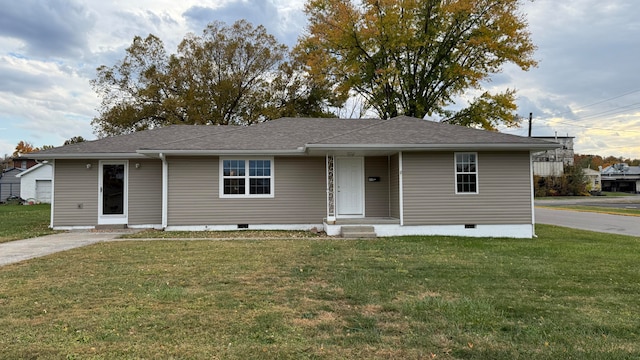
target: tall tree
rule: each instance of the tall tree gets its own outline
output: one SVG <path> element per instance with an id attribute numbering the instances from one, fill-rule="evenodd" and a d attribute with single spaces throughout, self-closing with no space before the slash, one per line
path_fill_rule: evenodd
<path id="1" fill-rule="evenodd" d="M 63 145 L 67 145 L 72 144 L 84 142 L 87 141 L 81 136 L 75 136 L 65 141 Z"/>
<path id="2" fill-rule="evenodd" d="M 232 124 L 245 125 L 286 115 L 291 116 L 307 115 L 318 110 L 325 115 L 330 102 L 325 98 L 315 98 L 317 94 L 330 95 L 329 91 L 323 92 L 309 85 L 306 79 L 307 75 L 299 71 L 295 61 L 287 62 L 289 54 L 286 46 L 278 43 L 272 35 L 268 34 L 263 26 L 254 27 L 243 19 L 230 26 L 217 22 L 209 24 L 200 36 L 188 34 L 179 45 L 175 54 L 168 55 L 161 40 L 152 34 L 145 38 L 135 37 L 131 46 L 126 51 L 126 56 L 113 67 L 102 66 L 97 69 L 98 77 L 91 83 L 102 99 L 100 114 L 92 122 L 97 135 L 102 136 L 119 134 L 173 124 Z M 307 107 L 298 105 L 311 100 Z"/>
<path id="3" fill-rule="evenodd" d="M 354 1 L 332 0 L 309 0 L 305 9 L 308 16 L 308 34 L 300 39 L 297 50 L 305 59 L 310 73 L 316 78 L 333 85 L 334 91 L 343 95 L 353 91 L 362 96 L 382 119 L 402 114 L 421 118 L 436 115 L 448 122 L 493 129 L 499 124 L 516 125 L 515 89 L 506 89 L 503 93 L 492 94 L 482 90 L 482 83 L 489 80 L 491 75 L 499 72 L 505 63 L 513 63 L 525 71 L 536 65 L 533 55 L 535 48 L 531 40 L 524 17 L 518 12 L 519 0 L 366 0 Z M 449 110 L 456 99 L 473 91 L 482 94 L 468 101 L 468 106 L 458 111 Z"/>
<path id="4" fill-rule="evenodd" d="M 34 146 L 30 143 L 22 140 L 16 145 L 14 153 L 13 151 L 12 157 L 16 157 L 20 155 L 21 154 L 25 154 L 37 151 L 40 149 Z"/>

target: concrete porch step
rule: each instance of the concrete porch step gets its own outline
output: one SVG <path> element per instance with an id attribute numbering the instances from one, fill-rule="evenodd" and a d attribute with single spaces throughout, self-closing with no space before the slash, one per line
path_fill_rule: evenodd
<path id="1" fill-rule="evenodd" d="M 346 238 L 376 238 L 377 236 L 375 230 L 373 226 L 341 226 L 341 237 Z"/>
<path id="2" fill-rule="evenodd" d="M 125 224 L 111 224 L 107 225 L 97 225 L 95 226 L 95 230 L 114 230 L 127 229 L 127 225 Z"/>

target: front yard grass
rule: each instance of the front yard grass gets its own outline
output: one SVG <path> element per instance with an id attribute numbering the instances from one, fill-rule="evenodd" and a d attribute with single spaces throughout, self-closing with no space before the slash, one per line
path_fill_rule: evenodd
<path id="1" fill-rule="evenodd" d="M 26 358 L 55 359 L 171 358 L 180 359 L 377 359 L 631 359 L 640 357 L 640 269 L 638 265 L 640 239 L 539 225 L 536 240 L 440 237 L 404 237 L 369 240 L 307 239 L 283 239 L 256 241 L 134 241 L 102 243 L 0 268 L 0 359 Z"/>
<path id="2" fill-rule="evenodd" d="M 0 243 L 16 240 L 51 234 L 57 232 L 48 228 L 50 221 L 50 205 L 46 204 L 28 205 L 4 204 L 0 206 Z"/>

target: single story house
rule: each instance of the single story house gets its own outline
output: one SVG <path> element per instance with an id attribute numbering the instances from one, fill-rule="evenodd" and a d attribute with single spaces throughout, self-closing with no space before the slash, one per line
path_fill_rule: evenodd
<path id="1" fill-rule="evenodd" d="M 15 176 L 19 174 L 25 170 L 21 168 L 10 168 L 3 170 L 0 174 L 0 203 L 6 202 L 8 198 L 18 196 L 20 196 L 20 179 Z"/>
<path id="2" fill-rule="evenodd" d="M 16 175 L 20 180 L 20 197 L 25 200 L 25 204 L 40 203 L 51 203 L 52 177 L 52 166 L 48 163 L 40 163 Z"/>
<path id="3" fill-rule="evenodd" d="M 541 140 L 399 116 L 389 120 L 367 119 L 284 118 L 248 126 L 211 126 L 177 125 L 48 149 L 30 155 L 41 161 L 47 160 L 53 167 L 51 227 L 55 229 L 81 229 L 112 225 L 173 230 L 289 229 L 321 229 L 334 236 L 353 226 L 367 226 L 379 236 L 402 235 L 430 235 L 497 236 L 531 238 L 534 234 L 534 213 L 531 152 L 554 148 L 561 145 Z"/>
<path id="4" fill-rule="evenodd" d="M 585 177 L 587 181 L 587 190 L 591 192 L 595 192 L 599 193 L 602 189 L 601 184 L 602 186 L 601 173 L 599 170 L 595 170 L 588 168 L 584 168 L 583 171 Z"/>

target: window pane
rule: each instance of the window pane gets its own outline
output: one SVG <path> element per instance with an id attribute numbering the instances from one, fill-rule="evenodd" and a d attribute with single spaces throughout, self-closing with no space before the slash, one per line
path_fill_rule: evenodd
<path id="1" fill-rule="evenodd" d="M 271 162 L 268 160 L 250 160 L 249 163 L 249 175 L 252 176 L 270 176 L 270 166 Z"/>
<path id="2" fill-rule="evenodd" d="M 245 176 L 245 160 L 223 160 L 223 176 Z"/>
<path id="3" fill-rule="evenodd" d="M 457 177 L 457 191 L 460 192 L 476 192 L 476 175 L 474 174 L 458 174 Z"/>
<path id="4" fill-rule="evenodd" d="M 245 179 L 224 179 L 224 194 L 245 194 Z"/>
<path id="5" fill-rule="evenodd" d="M 270 179 L 266 178 L 254 178 L 250 179 L 250 194 L 270 194 Z"/>

